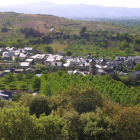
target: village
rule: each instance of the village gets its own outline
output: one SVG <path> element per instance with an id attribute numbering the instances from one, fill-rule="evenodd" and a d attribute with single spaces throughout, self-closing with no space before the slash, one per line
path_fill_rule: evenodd
<path id="1" fill-rule="evenodd" d="M 43 66 L 49 68 L 53 68 L 56 70 L 54 71 L 62 70 L 67 71 L 68 75 L 73 74 L 77 75 L 80 74 L 85 75 L 83 76 L 89 75 L 93 76 L 97 75 L 100 76 L 109 75 L 112 77 L 114 77 L 118 75 L 120 76 L 124 76 L 130 73 L 131 80 L 140 80 L 140 71 L 135 71 L 133 70 L 136 65 L 140 63 L 140 56 L 136 56 L 122 57 L 116 56 L 114 60 L 107 59 L 103 58 L 98 59 L 93 57 L 89 55 L 85 57 L 78 57 L 74 58 L 70 56 L 65 56 L 61 53 L 55 54 L 42 54 L 38 51 L 34 51 L 34 49 L 29 47 L 25 47 L 24 49 L 17 49 L 14 47 L 10 48 L 8 47 L 6 48 L 1 48 L 0 51 L 1 56 L 0 69 L 0 77 L 2 77 L 7 74 L 9 73 L 18 74 L 23 73 L 21 74 L 27 75 L 28 73 L 32 73 L 36 75 L 37 77 L 41 77 L 43 73 L 38 73 L 38 71 L 36 71 L 36 66 Z M 0 92 L 0 96 L 5 99 L 7 100 L 11 100 L 12 94 L 11 92 L 1 90 Z"/>
<path id="2" fill-rule="evenodd" d="M 26 74 L 30 72 L 34 73 L 35 74 L 39 75 L 42 73 L 36 73 L 35 67 L 37 63 L 38 65 L 43 65 L 47 67 L 55 67 L 57 72 L 57 70 L 65 70 L 70 74 L 79 74 L 88 75 L 86 74 L 102 76 L 108 74 L 112 76 L 113 77 L 118 74 L 120 75 L 124 75 L 130 72 L 131 74 L 132 79 L 136 79 L 139 80 L 140 78 L 140 71 L 133 71 L 135 65 L 140 63 L 140 56 L 134 56 L 122 57 L 116 56 L 114 60 L 107 59 L 103 58 L 97 59 L 89 55 L 85 57 L 78 57 L 74 58 L 70 56 L 65 56 L 61 53 L 55 54 L 41 54 L 39 51 L 34 53 L 34 49 L 29 47 L 25 47 L 24 49 L 17 49 L 14 47 L 10 48 L 9 47 L 5 48 L 1 48 L 0 50 L 1 58 L 1 64 L 0 62 L 1 70 L 0 75 L 1 77 L 5 75 L 6 74 L 11 72 L 15 74 L 20 73 Z M 17 66 L 18 64 L 18 68 L 14 68 L 15 63 Z M 3 64 L 6 67 L 2 68 Z"/>

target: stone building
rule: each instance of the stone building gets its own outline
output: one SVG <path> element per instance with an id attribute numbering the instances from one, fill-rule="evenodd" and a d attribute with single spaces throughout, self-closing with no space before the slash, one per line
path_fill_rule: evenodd
<path id="1" fill-rule="evenodd" d="M 109 64 L 111 63 L 107 62 L 105 58 L 101 58 L 101 60 L 100 58 L 97 65 L 94 59 L 91 60 L 89 68 L 89 74 L 92 75 L 96 75 L 101 76 L 109 74 L 110 75 L 113 77 L 116 76 L 117 73 L 113 70 L 113 67 Z"/>

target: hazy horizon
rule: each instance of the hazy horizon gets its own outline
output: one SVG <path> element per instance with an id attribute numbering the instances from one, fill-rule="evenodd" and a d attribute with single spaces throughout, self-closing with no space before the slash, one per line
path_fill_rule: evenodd
<path id="1" fill-rule="evenodd" d="M 26 0 L 22 1 L 14 0 L 10 1 L 12 0 L 4 0 L 6 1 L 2 1 L 0 4 L 0 6 L 13 5 L 28 4 L 30 3 L 41 2 L 47 1 L 52 2 L 58 4 L 81 4 L 96 5 L 102 5 L 110 7 L 120 7 L 135 8 L 140 8 L 140 1 L 138 0 L 122 0 L 124 1 L 120 0 L 113 0 L 115 1 L 109 0 L 97 0 L 99 1 L 88 0 L 84 1 L 86 0 L 66 0 L 68 1 L 61 0 L 57 1 L 59 0 Z"/>

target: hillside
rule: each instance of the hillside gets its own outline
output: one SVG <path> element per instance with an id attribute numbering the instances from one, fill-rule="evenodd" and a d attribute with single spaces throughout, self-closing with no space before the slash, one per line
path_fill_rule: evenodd
<path id="1" fill-rule="evenodd" d="M 22 14 L 11 12 L 8 13 L 4 12 L 0 14 L 0 30 L 1 28 L 0 35 L 0 47 L 5 47 L 7 46 L 21 48 L 28 46 L 33 47 L 39 49 L 43 54 L 44 52 L 49 53 L 51 52 L 46 52 L 45 47 L 47 45 L 52 47 L 53 52 L 58 51 L 64 52 L 68 51 L 72 51 L 72 53 L 76 56 L 86 55 L 90 53 L 94 56 L 99 57 L 105 56 L 111 58 L 117 55 L 123 56 L 127 54 L 128 55 L 138 55 L 140 48 L 139 34 L 140 30 L 136 30 L 132 28 L 113 23 L 97 21 L 76 21 L 58 17 L 50 15 L 44 15 L 36 14 L 38 15 L 26 14 Z M 82 27 L 86 27 L 86 32 L 81 34 L 80 35 L 80 31 Z M 50 32 L 51 27 L 55 29 L 55 32 Z"/>
<path id="2" fill-rule="evenodd" d="M 71 30 L 78 33 L 82 26 L 86 26 L 87 28 L 87 30 L 105 30 L 122 33 L 125 32 L 132 33 L 130 34 L 135 34 L 136 32 L 132 29 L 115 24 L 104 22 L 100 22 L 92 21 L 88 22 L 84 21 L 83 22 L 71 20 L 69 20 L 65 18 L 61 18 L 56 16 L 46 15 L 42 15 L 20 14 L 12 12 L 3 12 L 1 13 L 0 14 L 0 29 L 2 29 L 5 25 L 9 30 L 9 32 L 4 33 L 0 32 L 0 38 L 4 37 L 4 36 L 6 37 L 11 34 L 17 33 L 18 29 L 23 28 L 33 28 L 38 30 L 41 32 L 45 33 L 50 32 L 50 28 L 53 27 L 54 27 L 56 31 L 58 31 L 63 28 L 66 29 Z"/>

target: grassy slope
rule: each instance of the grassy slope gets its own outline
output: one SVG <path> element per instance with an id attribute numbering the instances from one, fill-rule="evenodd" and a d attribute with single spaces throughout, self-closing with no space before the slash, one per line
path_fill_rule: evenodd
<path id="1" fill-rule="evenodd" d="M 123 33 L 121 32 L 128 32 L 135 33 L 133 29 L 127 28 L 120 25 L 105 22 L 101 22 L 91 21 L 87 23 L 86 21 L 74 21 L 63 18 L 58 17 L 54 16 L 46 15 L 32 15 L 26 14 L 8 13 L 0 13 L 0 30 L 3 26 L 3 25 L 6 21 L 10 21 L 11 24 L 12 25 L 7 27 L 13 30 L 21 28 L 34 28 L 40 31 L 45 33 L 49 32 L 50 28 L 53 26 L 56 30 L 56 31 L 62 28 L 73 30 L 79 32 L 82 26 L 86 26 L 87 28 L 87 30 L 97 30 L 101 29 L 111 31 Z M 0 31 L 0 37 L 5 36 L 3 35 L 8 35 L 12 32 L 5 33 L 1 33 Z M 48 25 L 47 26 L 47 28 L 44 27 L 44 24 Z"/>

